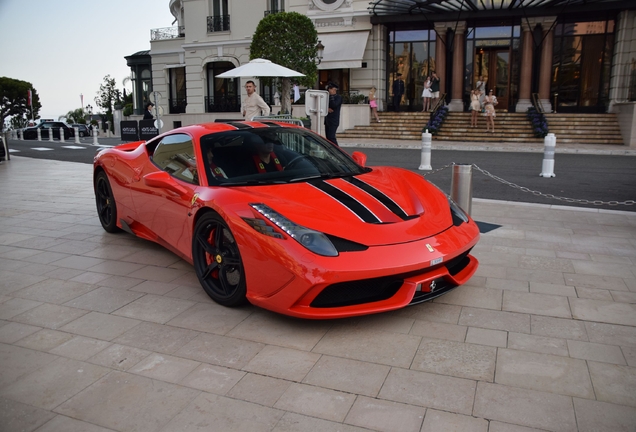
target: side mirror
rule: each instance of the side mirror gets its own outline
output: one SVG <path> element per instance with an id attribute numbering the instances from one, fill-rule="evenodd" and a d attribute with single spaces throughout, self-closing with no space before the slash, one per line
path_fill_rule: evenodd
<path id="1" fill-rule="evenodd" d="M 143 178 L 144 184 L 150 187 L 161 188 L 167 189 L 176 193 L 181 196 L 184 196 L 188 194 L 188 190 L 182 186 L 177 183 L 168 173 L 163 171 L 146 174 Z"/>
<path id="2" fill-rule="evenodd" d="M 366 154 L 358 151 L 354 151 L 352 154 L 352 157 L 357 164 L 363 167 L 365 166 L 367 158 Z"/>

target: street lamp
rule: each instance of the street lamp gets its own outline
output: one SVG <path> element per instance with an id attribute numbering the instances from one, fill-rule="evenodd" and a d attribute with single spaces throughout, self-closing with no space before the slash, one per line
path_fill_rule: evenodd
<path id="1" fill-rule="evenodd" d="M 315 64 L 319 65 L 321 62 L 323 58 L 324 48 L 325 48 L 319 39 L 317 46 L 316 47 L 317 52 L 316 57 L 317 63 Z"/>

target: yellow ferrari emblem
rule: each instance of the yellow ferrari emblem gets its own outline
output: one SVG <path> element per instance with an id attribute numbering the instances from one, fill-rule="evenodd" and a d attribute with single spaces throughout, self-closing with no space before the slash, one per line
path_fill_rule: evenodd
<path id="1" fill-rule="evenodd" d="M 217 255 L 215 258 L 216 262 L 219 264 L 221 264 L 222 260 L 222 259 L 221 255 Z"/>
<path id="2" fill-rule="evenodd" d="M 191 206 L 193 206 L 198 198 L 199 196 L 199 194 L 197 193 L 195 193 L 192 198 L 191 201 Z"/>
<path id="3" fill-rule="evenodd" d="M 426 244 L 426 246 L 429 251 L 429 252 L 433 253 L 435 251 L 433 247 L 429 244 Z"/>

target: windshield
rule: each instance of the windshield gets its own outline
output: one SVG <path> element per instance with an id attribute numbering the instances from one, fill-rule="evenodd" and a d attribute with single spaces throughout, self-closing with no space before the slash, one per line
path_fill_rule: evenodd
<path id="1" fill-rule="evenodd" d="M 287 183 L 312 179 L 351 176 L 366 172 L 368 170 L 356 164 L 350 156 L 323 138 L 305 129 L 288 128 L 273 126 L 273 127 L 231 131 L 207 135 L 200 138 L 200 143 L 209 185 L 228 185 Z"/>

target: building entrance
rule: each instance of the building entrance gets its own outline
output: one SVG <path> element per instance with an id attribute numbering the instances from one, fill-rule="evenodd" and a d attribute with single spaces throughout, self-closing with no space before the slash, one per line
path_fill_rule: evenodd
<path id="1" fill-rule="evenodd" d="M 510 102 L 510 59 L 511 55 L 509 47 L 498 47 L 496 48 L 481 48 L 476 52 L 474 62 L 475 60 L 476 69 L 475 73 L 476 77 L 482 76 L 487 83 L 486 88 L 486 96 L 491 88 L 498 100 L 497 110 L 508 110 Z"/>

